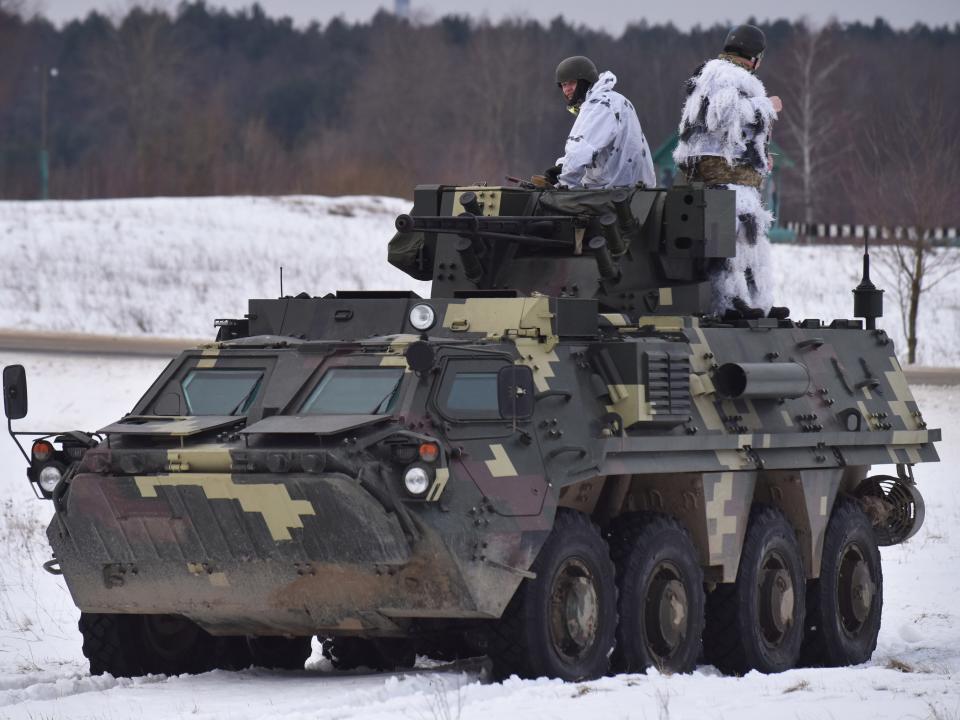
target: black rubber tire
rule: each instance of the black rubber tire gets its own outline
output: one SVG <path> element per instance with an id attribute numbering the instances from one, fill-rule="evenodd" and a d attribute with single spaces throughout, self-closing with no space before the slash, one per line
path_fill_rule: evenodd
<path id="1" fill-rule="evenodd" d="M 609 554 L 609 547 L 587 515 L 560 508 L 552 530 L 532 567 L 536 579 L 524 579 L 500 620 L 491 627 L 488 650 L 493 664 L 494 676 L 500 680 L 514 674 L 525 678 L 548 677 L 572 681 L 595 679 L 607 673 L 614 644 L 617 623 L 615 570 Z M 595 631 L 590 633 L 589 644 L 575 656 L 566 657 L 556 646 L 552 624 L 553 593 L 561 589 L 557 584 L 578 572 L 590 573 L 583 576 L 593 594 L 596 611 Z"/>
<path id="2" fill-rule="evenodd" d="M 401 639 L 385 638 L 337 637 L 324 639 L 322 654 L 330 660 L 334 668 L 340 670 L 353 670 L 359 668 L 366 668 L 376 671 L 389 671 L 412 668 L 415 664 L 416 654 L 413 646 L 408 641 Z"/>
<path id="3" fill-rule="evenodd" d="M 217 640 L 190 621 L 179 616 L 107 614 L 82 613 L 78 626 L 83 637 L 83 652 L 90 662 L 90 673 L 96 675 L 108 673 L 117 677 L 133 677 L 148 674 L 162 674 L 173 675 L 204 672 L 217 667 L 218 645 Z M 162 644 L 159 640 L 158 627 L 169 631 Z"/>
<path id="4" fill-rule="evenodd" d="M 613 664 L 615 672 L 642 672 L 652 666 L 661 672 L 676 673 L 692 672 L 702 651 L 701 639 L 705 620 L 705 596 L 702 570 L 696 550 L 685 528 L 673 517 L 652 513 L 639 513 L 622 518 L 616 523 L 609 536 L 612 556 L 617 572 L 619 622 Z M 659 616 L 649 597 L 655 583 L 662 582 L 665 574 L 682 587 L 686 607 L 684 625 L 672 648 L 664 646 L 655 623 Z"/>
<path id="5" fill-rule="evenodd" d="M 81 613 L 78 626 L 83 639 L 82 652 L 89 661 L 90 674 L 95 675 L 110 674 L 116 677 L 134 677 L 146 674 L 138 655 L 138 650 L 130 640 L 136 636 L 137 626 L 136 616 L 105 614 Z"/>
<path id="6" fill-rule="evenodd" d="M 881 621 L 883 598 L 883 578 L 880 552 L 870 520 L 855 500 L 841 498 L 834 507 L 824 538 L 820 579 L 808 583 L 806 632 L 802 654 L 803 665 L 833 667 L 860 664 L 870 659 L 876 647 Z M 841 608 L 841 585 L 848 573 L 844 566 L 844 559 L 852 553 L 859 553 L 870 576 L 874 589 L 866 618 L 858 622 Z"/>
<path id="7" fill-rule="evenodd" d="M 251 663 L 255 666 L 271 669 L 288 670 L 303 670 L 306 662 L 311 653 L 311 637 L 305 637 L 289 638 L 272 636 L 247 637 Z"/>
<path id="8" fill-rule="evenodd" d="M 797 539 L 793 529 L 780 511 L 768 506 L 757 505 L 752 509 L 743 545 L 736 582 L 720 585 L 706 597 L 706 624 L 703 636 L 704 658 L 724 673 L 741 675 L 751 670 L 767 673 L 781 672 L 797 666 L 803 639 L 806 589 L 803 564 Z M 774 642 L 767 641 L 761 618 L 761 592 L 758 584 L 762 580 L 765 562 L 780 565 L 789 578 L 792 589 L 791 617 L 779 637 Z"/>

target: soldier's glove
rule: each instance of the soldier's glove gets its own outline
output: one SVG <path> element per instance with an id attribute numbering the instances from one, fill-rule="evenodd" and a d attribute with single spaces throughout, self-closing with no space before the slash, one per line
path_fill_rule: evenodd
<path id="1" fill-rule="evenodd" d="M 546 170 L 544 173 L 544 177 L 553 185 L 557 185 L 562 171 L 562 165 L 554 165 Z"/>

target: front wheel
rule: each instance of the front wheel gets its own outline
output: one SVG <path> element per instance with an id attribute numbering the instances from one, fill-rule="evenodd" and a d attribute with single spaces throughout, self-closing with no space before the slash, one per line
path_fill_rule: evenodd
<path id="1" fill-rule="evenodd" d="M 537 578 L 524 580 L 492 634 L 490 651 L 496 677 L 503 678 L 515 673 L 528 679 L 543 676 L 572 681 L 598 678 L 608 672 L 617 624 L 615 573 L 608 547 L 595 525 L 585 515 L 562 509 L 558 513 L 552 531 L 532 567 Z"/>
<path id="2" fill-rule="evenodd" d="M 864 511 L 853 500 L 841 499 L 833 510 L 824 538 L 820 579 L 809 583 L 806 634 L 803 651 L 804 665 L 840 666 L 858 664 L 868 661 L 875 650 L 880 627 L 883 598 L 883 582 L 880 553 L 872 526 Z"/>
<path id="3" fill-rule="evenodd" d="M 704 653 L 707 660 L 727 674 L 743 674 L 753 669 L 766 673 L 782 672 L 795 666 L 799 657 L 803 638 L 805 609 L 805 575 L 798 542 L 793 530 L 781 512 L 771 507 L 755 506 L 751 513 L 735 584 L 722 584 L 707 596 L 707 618 L 704 636 Z"/>

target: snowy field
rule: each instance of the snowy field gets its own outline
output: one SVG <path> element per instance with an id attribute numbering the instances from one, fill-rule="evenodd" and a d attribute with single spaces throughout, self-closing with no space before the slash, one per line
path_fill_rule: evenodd
<path id="1" fill-rule="evenodd" d="M 88 676 L 76 625 L 78 614 L 61 579 L 46 574 L 39 566 L 49 555 L 43 530 L 51 511 L 48 503 L 33 499 L 23 473 L 25 464 L 10 441 L 0 437 L 0 719 L 47 720 L 108 720 L 176 718 L 263 720 L 412 718 L 416 720 L 570 718 L 778 720 L 960 720 L 960 501 L 955 470 L 960 461 L 960 388 L 916 388 L 917 397 L 931 426 L 945 429 L 941 464 L 918 466 L 918 481 L 927 501 L 926 523 L 918 535 L 903 546 L 884 549 L 885 606 L 878 648 L 871 663 L 854 668 L 823 670 L 800 669 L 773 676 L 724 677 L 708 666 L 689 676 L 628 675 L 575 684 L 544 680 L 490 684 L 476 668 L 445 670 L 423 668 L 402 674 L 335 673 L 318 661 L 299 673 L 255 670 L 174 677 L 154 676 L 132 680 Z M 163 361 L 0 353 L 0 364 L 23 363 L 28 369 L 32 410 L 20 429 L 99 428 L 127 411 L 164 365 Z"/>
<path id="2" fill-rule="evenodd" d="M 386 249 L 396 215 L 411 208 L 408 200 L 374 197 L 295 197 L 228 198 L 110 200 L 74 202 L 0 202 L 0 330 L 53 330 L 118 335 L 211 338 L 214 317 L 242 317 L 249 297 L 276 297 L 279 293 L 279 267 L 284 267 L 284 293 L 320 295 L 339 289 L 410 289 L 427 296 L 428 284 L 415 281 L 386 263 Z M 776 303 L 790 307 L 794 318 L 845 318 L 852 315 L 852 288 L 859 282 L 860 251 L 855 248 L 774 246 Z M 960 272 L 929 292 L 921 306 L 919 365 L 960 366 Z M 880 324 L 905 350 L 895 288 L 876 258 L 873 280 L 886 289 L 886 318 Z"/>

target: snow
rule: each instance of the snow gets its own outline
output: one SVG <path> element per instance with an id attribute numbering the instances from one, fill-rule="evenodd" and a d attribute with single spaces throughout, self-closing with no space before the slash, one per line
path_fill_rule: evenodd
<path id="1" fill-rule="evenodd" d="M 0 325 L 0 329 L 83 332 L 113 335 L 212 338 L 214 318 L 244 316 L 248 297 L 276 297 L 279 293 L 279 267 L 283 267 L 284 293 L 320 295 L 340 289 L 404 289 L 428 297 L 429 284 L 416 281 L 386 263 L 386 244 L 393 234 L 396 215 L 410 210 L 410 201 L 395 198 L 365 197 L 331 198 L 306 196 L 30 202 L 0 202 Z M 790 306 L 793 318 L 844 318 L 852 316 L 852 288 L 859 283 L 862 253 L 853 247 L 775 245 L 773 251 L 773 304 Z M 924 295 L 919 318 L 919 365 L 960 366 L 960 276 L 958 272 Z M 873 280 L 886 290 L 886 317 L 880 322 L 903 352 L 905 348 L 894 283 L 874 253 Z"/>
<path id="2" fill-rule="evenodd" d="M 898 718 L 949 720 L 960 718 L 960 517 L 960 499 L 954 471 L 960 461 L 960 388 L 920 387 L 914 391 L 931 427 L 943 427 L 946 439 L 938 446 L 944 462 L 917 466 L 918 483 L 927 501 L 926 525 L 905 545 L 884 549 L 885 606 L 878 648 L 871 662 L 855 668 L 794 670 L 770 677 L 753 672 L 742 678 L 724 677 L 706 665 L 687 676 L 623 675 L 586 683 L 513 679 L 493 685 L 476 666 L 432 669 L 425 667 L 399 674 L 337 673 L 315 657 L 304 672 L 284 672 L 255 669 L 235 673 L 218 671 L 195 676 L 119 679 L 88 676 L 76 624 L 78 614 L 61 579 L 47 574 L 39 566 L 49 555 L 43 529 L 51 513 L 49 503 L 33 499 L 24 474 L 24 461 L 10 441 L 0 440 L 0 647 L 0 719 L 228 718 L 251 719 L 499 718 L 698 718 L 747 720 L 780 717 L 814 720 Z M 16 428 L 97 428 L 127 412 L 165 363 L 157 360 L 0 352 L 0 364 L 23 363 L 30 379 L 31 413 Z"/>

